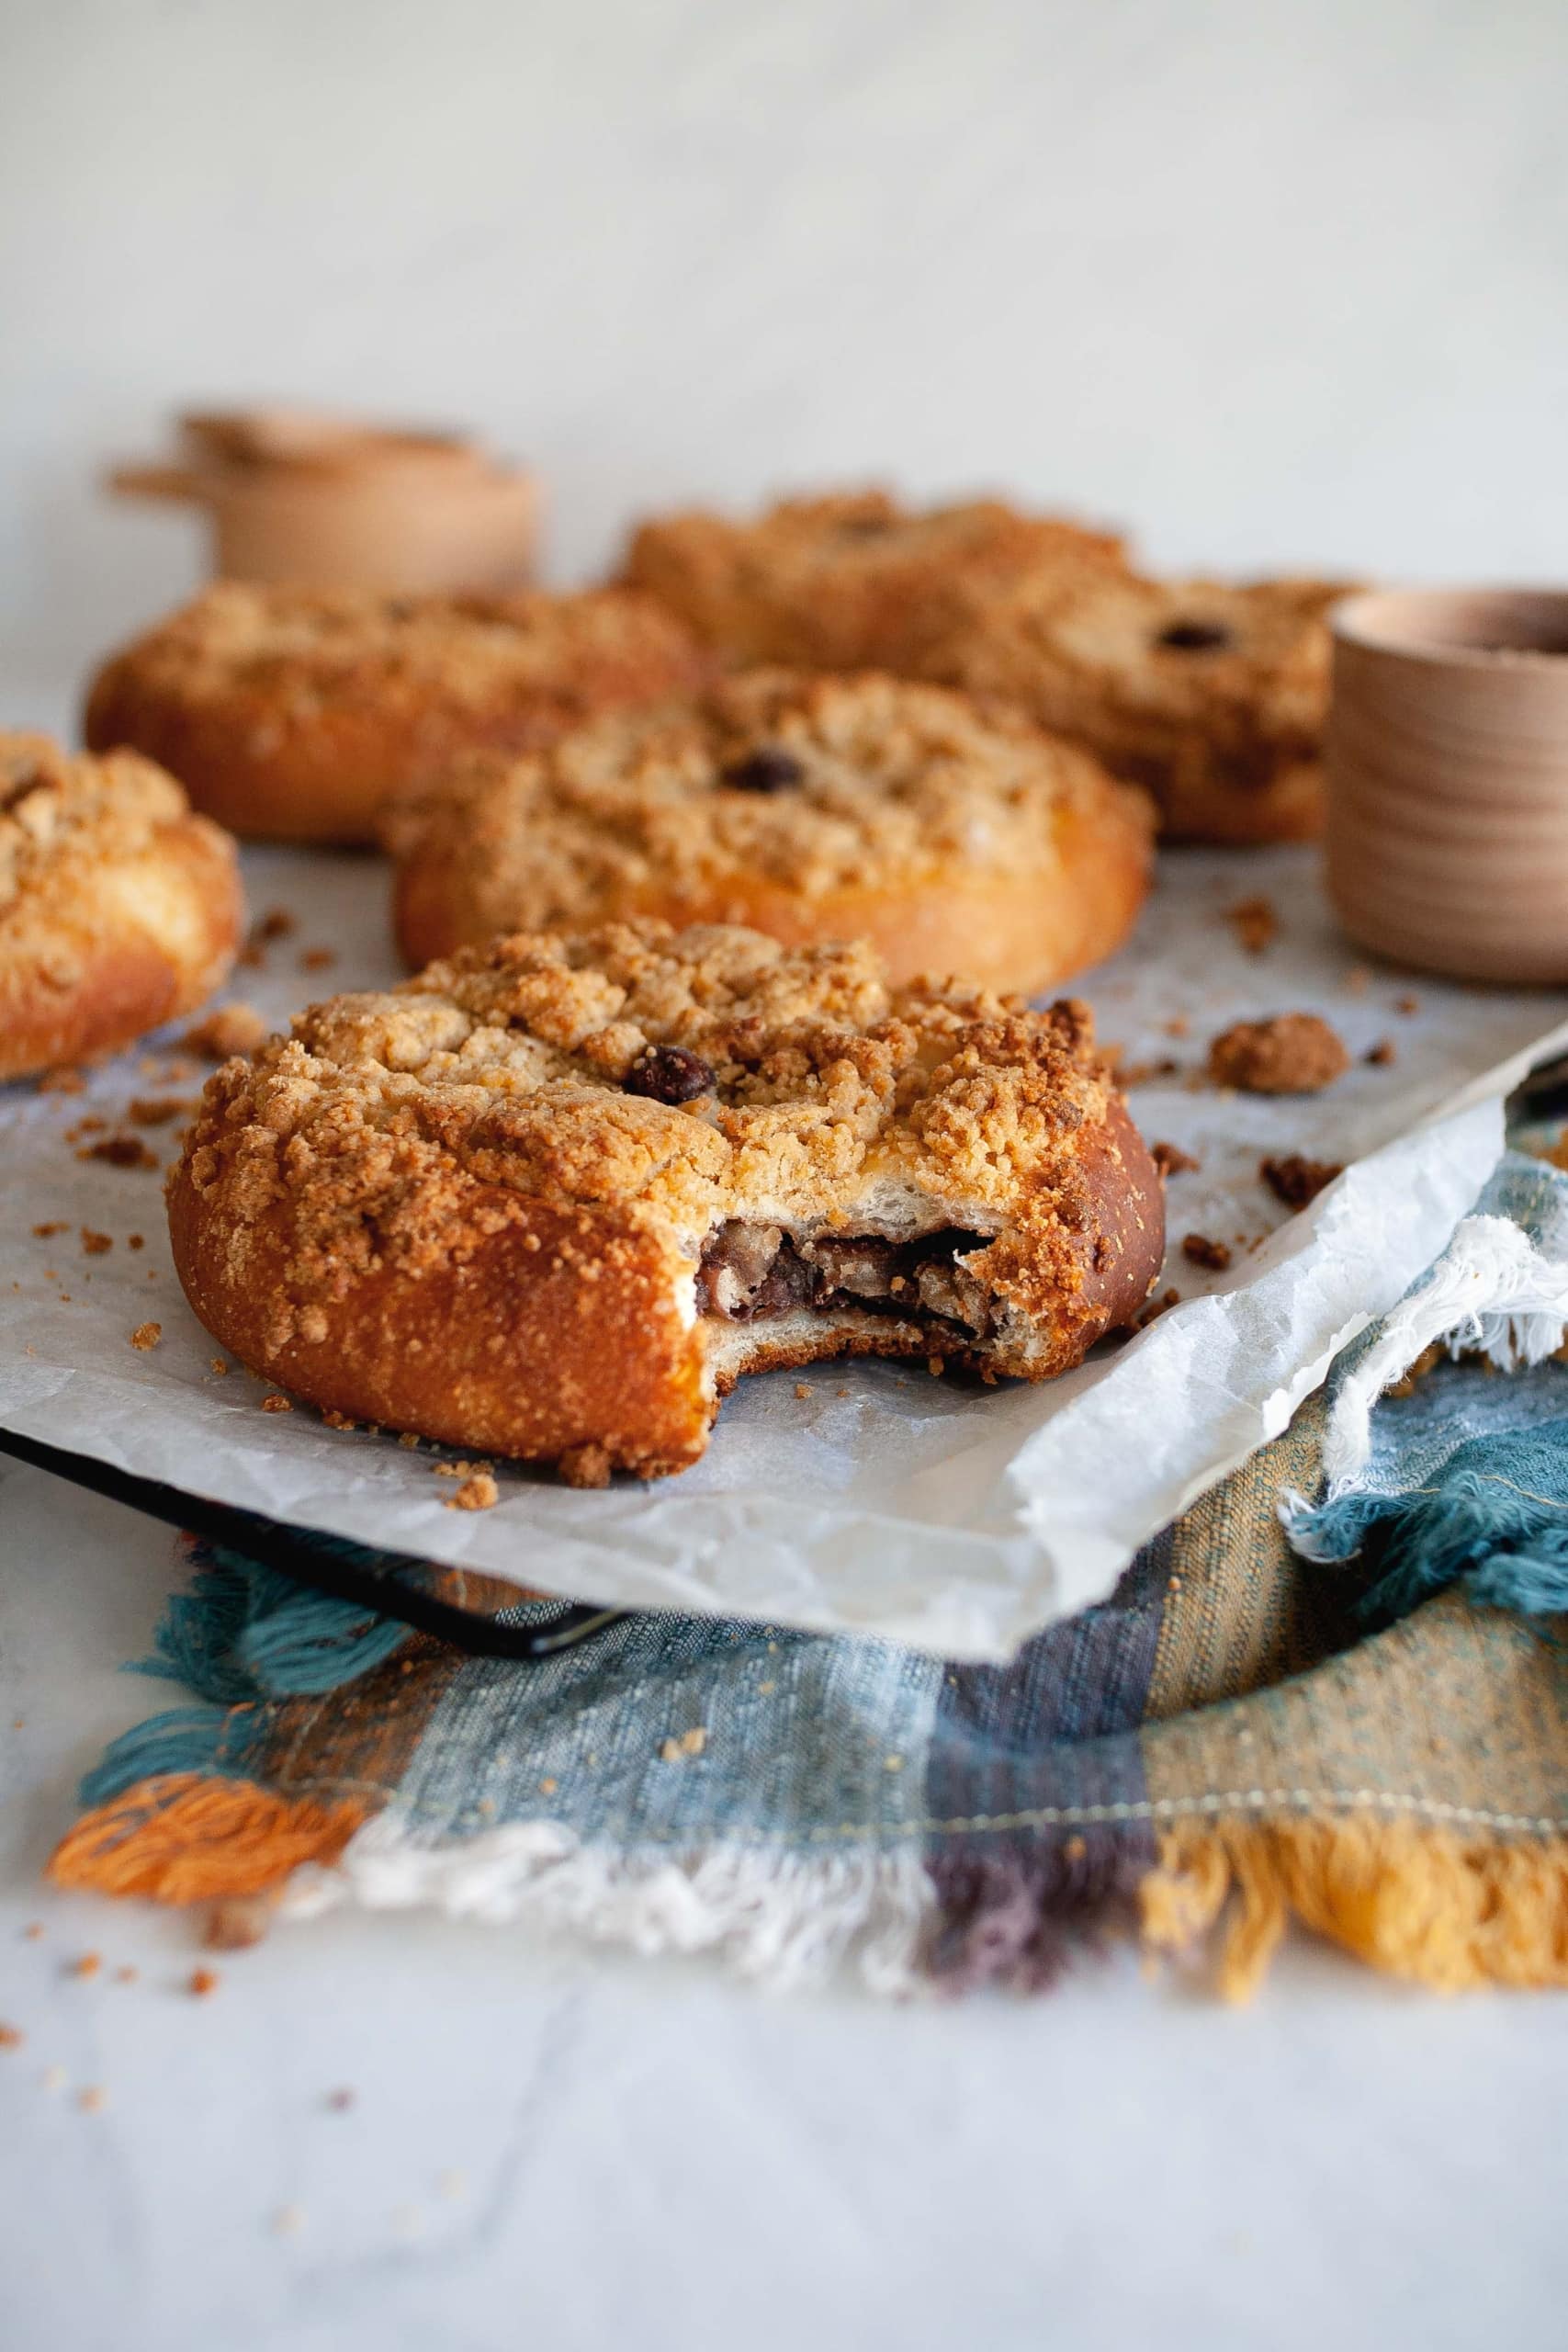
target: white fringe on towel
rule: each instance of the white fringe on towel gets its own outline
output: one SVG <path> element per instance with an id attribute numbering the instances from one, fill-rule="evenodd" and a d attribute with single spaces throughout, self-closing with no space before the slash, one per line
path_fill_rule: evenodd
<path id="1" fill-rule="evenodd" d="M 1385 1316 L 1380 1336 L 1341 1384 L 1334 1401 L 1322 1451 L 1327 1503 L 1359 1480 L 1371 1454 L 1371 1414 L 1378 1396 L 1405 1374 L 1428 1346 L 1441 1342 L 1454 1354 L 1475 1350 L 1504 1370 L 1530 1366 L 1561 1348 L 1568 1320 L 1568 1263 L 1545 1257 L 1517 1224 L 1506 1218 L 1473 1214 L 1461 1221 L 1429 1279 Z M 1292 1496 L 1280 1508 L 1288 1524 L 1303 1504 Z"/>
<path id="2" fill-rule="evenodd" d="M 281 1905 L 285 1917 L 312 1917 L 346 1901 L 378 1909 L 432 1905 L 451 1916 L 503 1924 L 518 1921 L 626 1946 L 643 1954 L 716 1952 L 752 1981 L 783 1991 L 820 1984 L 847 1962 L 874 1993 L 897 1996 L 925 1988 L 916 1966 L 937 1905 L 931 1881 L 914 1849 L 881 1855 L 802 1857 L 739 1847 L 692 1859 L 649 1860 L 587 1845 L 562 1824 L 525 1822 L 438 1844 L 421 1843 L 392 1807 L 357 1831 L 334 1866 L 306 1865 L 291 1878 Z"/>

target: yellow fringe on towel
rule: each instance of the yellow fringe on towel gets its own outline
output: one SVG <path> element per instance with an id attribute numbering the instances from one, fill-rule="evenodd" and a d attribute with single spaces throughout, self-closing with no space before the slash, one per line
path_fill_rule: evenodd
<path id="1" fill-rule="evenodd" d="M 1463 1838 L 1449 1828 L 1359 1815 L 1263 1822 L 1240 1819 L 1183 1826 L 1162 1836 L 1159 1864 L 1140 1887 L 1143 1939 L 1154 1948 L 1181 1949 L 1213 1930 L 1232 1894 L 1237 1905 L 1222 1930 L 1218 1984 L 1226 1999 L 1246 2000 L 1258 1987 L 1291 1916 L 1378 1968 L 1445 1993 L 1490 1984 L 1534 1987 L 1568 1984 L 1568 1838 L 1510 1844 Z"/>
<path id="2" fill-rule="evenodd" d="M 335 1860 L 366 1815 L 354 1803 L 277 1796 L 248 1782 L 191 1772 L 148 1778 L 83 1816 L 60 1842 L 48 1866 L 48 1875 L 59 1885 L 119 1895 L 137 1895 L 175 1905 L 262 1893 L 279 1884 L 302 1862 Z"/>

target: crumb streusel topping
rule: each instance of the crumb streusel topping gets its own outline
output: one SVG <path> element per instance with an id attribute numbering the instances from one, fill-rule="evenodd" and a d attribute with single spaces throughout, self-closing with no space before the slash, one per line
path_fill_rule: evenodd
<path id="1" fill-rule="evenodd" d="M 45 735 L 0 731 L 0 920 L 41 904 L 68 880 L 76 894 L 95 868 L 141 855 L 154 844 L 159 829 L 187 815 L 186 797 L 173 778 L 151 762 L 130 751 L 93 757 L 69 755 Z"/>
<path id="2" fill-rule="evenodd" d="M 1109 794 L 1140 814 L 1144 805 L 1085 753 L 1046 736 L 1018 713 L 979 710 L 965 696 L 876 674 L 838 678 L 772 671 L 749 673 L 686 703 L 598 719 L 541 753 L 516 760 L 476 754 L 435 791 L 410 794 L 389 816 L 386 836 L 399 854 L 415 859 L 428 842 L 460 871 L 468 899 L 498 929 L 513 922 L 536 929 L 587 919 L 609 902 L 624 906 L 644 889 L 711 906 L 730 888 L 762 877 L 808 899 L 850 887 L 899 888 L 953 870 L 1036 870 L 1058 858 L 1063 815 L 1101 807 Z"/>
<path id="3" fill-rule="evenodd" d="M 1102 1126 L 1113 1098 L 1085 1007 L 1066 1001 L 1043 1013 L 957 983 L 889 989 L 870 950 L 855 945 L 786 950 L 753 931 L 637 923 L 571 938 L 518 935 L 458 954 L 390 993 L 346 995 L 310 1008 L 250 1063 L 233 1059 L 210 1080 L 186 1146 L 186 1167 L 197 1197 L 221 1189 L 237 1277 L 259 1220 L 287 1203 L 288 1259 L 270 1341 L 325 1335 L 321 1307 L 382 1264 L 416 1275 L 459 1261 L 536 1201 L 570 1210 L 618 1210 L 672 1232 L 691 1258 L 727 1219 L 831 1234 L 905 1215 L 917 1198 L 928 1227 L 950 1219 L 1001 1234 L 987 1254 L 986 1282 L 1026 1308 L 1072 1296 L 1093 1211 L 1077 1181 L 1085 1139 Z"/>

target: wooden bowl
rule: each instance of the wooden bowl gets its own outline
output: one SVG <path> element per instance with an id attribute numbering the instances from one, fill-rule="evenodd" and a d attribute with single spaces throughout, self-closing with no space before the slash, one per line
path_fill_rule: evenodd
<path id="1" fill-rule="evenodd" d="M 213 573 L 233 579 L 420 593 L 502 593 L 526 585 L 532 577 L 540 503 L 536 481 L 527 471 L 503 465 L 459 435 L 400 429 L 285 409 L 189 414 L 181 419 L 181 453 L 174 464 L 117 467 L 108 481 L 120 494 L 187 503 L 209 517 Z"/>
<path id="2" fill-rule="evenodd" d="M 1348 598 L 1331 616 L 1335 651 L 1327 751 L 1327 883 L 1340 922 L 1358 944 L 1404 964 L 1464 979 L 1534 986 L 1568 983 L 1568 592 L 1521 590 L 1373 593 Z"/>

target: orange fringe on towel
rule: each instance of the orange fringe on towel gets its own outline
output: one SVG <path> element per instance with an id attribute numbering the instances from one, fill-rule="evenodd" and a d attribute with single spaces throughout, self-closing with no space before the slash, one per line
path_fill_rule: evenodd
<path id="1" fill-rule="evenodd" d="M 1156 1948 L 1180 1949 L 1213 1930 L 1233 1892 L 1237 1907 L 1220 1933 L 1219 1989 L 1232 2001 L 1248 1998 L 1260 1983 L 1292 1916 L 1375 1967 L 1446 1993 L 1490 1984 L 1534 1987 L 1568 1984 L 1568 1838 L 1509 1844 L 1467 1840 L 1449 1829 L 1358 1816 L 1265 1822 L 1240 1820 L 1185 1826 L 1162 1836 L 1159 1864 L 1139 1889 L 1144 1939 Z"/>
<path id="2" fill-rule="evenodd" d="M 85 1815 L 61 1841 L 47 1868 L 56 1884 L 178 1905 L 256 1894 L 278 1885 L 304 1861 L 333 1862 L 365 1817 L 365 1808 L 352 1803 L 278 1796 L 248 1782 L 186 1772 L 143 1780 L 109 1803 Z"/>

